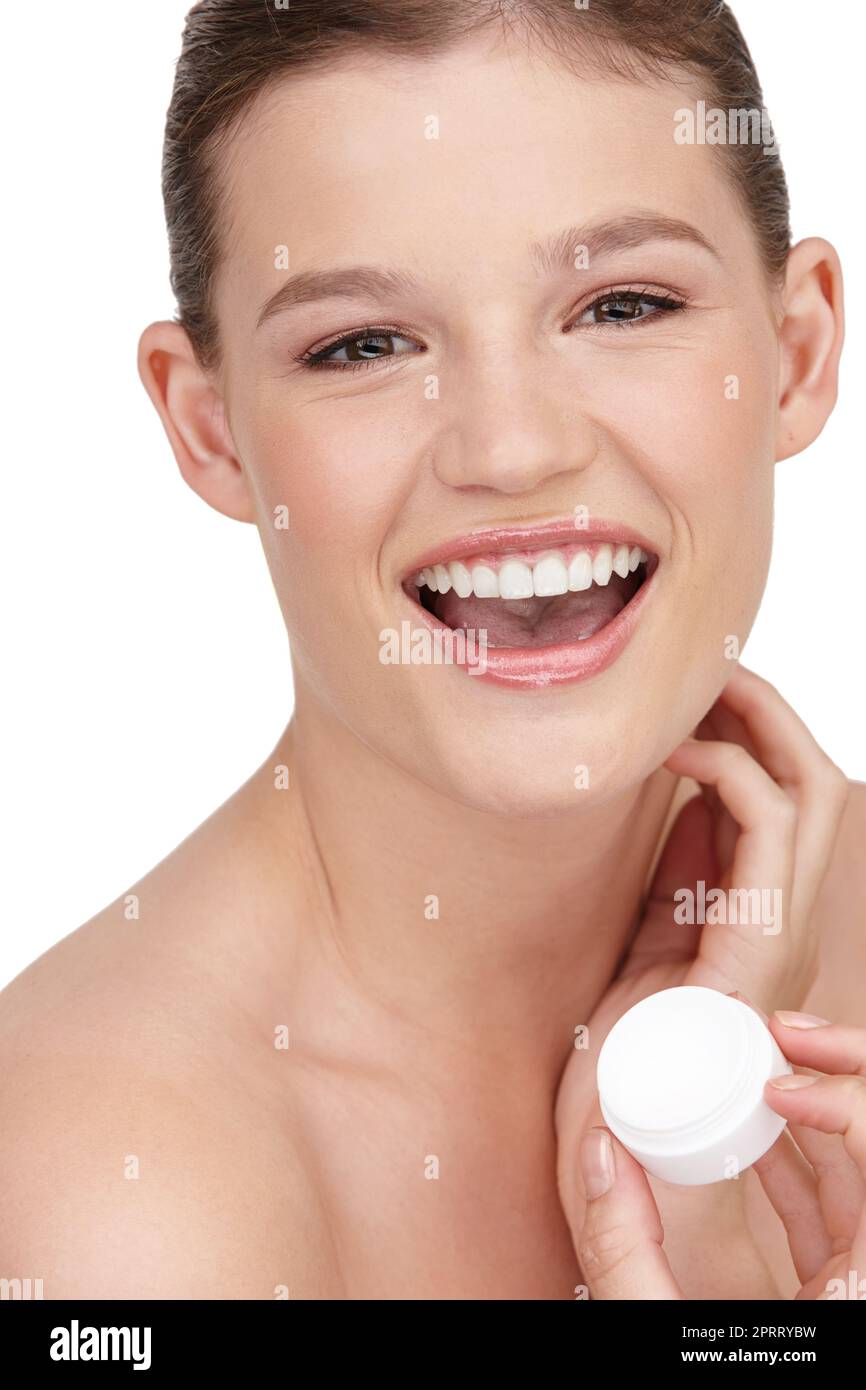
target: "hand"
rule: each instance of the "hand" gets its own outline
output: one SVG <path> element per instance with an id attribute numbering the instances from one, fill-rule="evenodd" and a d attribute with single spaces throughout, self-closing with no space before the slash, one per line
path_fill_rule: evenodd
<path id="1" fill-rule="evenodd" d="M 818 746 L 808 729 L 770 684 L 740 667 L 697 730 L 697 737 L 682 744 L 665 763 L 671 771 L 702 784 L 701 795 L 685 805 L 673 827 L 660 860 L 642 921 L 620 975 L 623 979 L 679 952 L 681 959 L 691 958 L 681 983 L 741 992 L 767 1010 L 782 998 L 800 1003 L 815 979 L 818 943 L 811 912 L 828 866 L 848 794 L 848 780 Z M 675 891 L 687 887 L 693 889 L 699 879 L 729 895 L 731 890 L 763 890 L 770 902 L 779 894 L 782 920 L 729 925 L 676 927 L 673 915 Z"/>
<path id="2" fill-rule="evenodd" d="M 765 1102 L 788 1121 L 788 1128 L 754 1167 L 769 1198 L 785 1227 L 793 1261 L 802 1285 L 796 1299 L 866 1298 L 866 1030 L 825 1023 L 810 1024 L 810 1015 L 782 1013 L 773 1015 L 768 1024 L 786 1058 L 804 1068 L 765 1084 Z M 662 1248 L 663 1225 L 645 1171 L 605 1127 L 588 1130 L 580 1147 L 585 1187 L 585 1218 L 575 1246 L 592 1299 L 681 1299 L 685 1297 Z"/>
<path id="3" fill-rule="evenodd" d="M 555 1108 L 560 1196 L 573 1235 L 583 1227 L 583 1194 L 576 1166 L 581 1137 L 590 1124 L 602 1124 L 595 1081 L 595 1063 L 606 1034 L 627 1008 L 653 992 L 688 983 L 743 994 L 764 1009 L 802 1004 L 815 977 L 818 940 L 811 912 L 831 855 L 847 797 L 847 780 L 772 686 L 739 667 L 692 739 L 681 745 L 667 761 L 668 769 L 701 783 L 701 794 L 689 801 L 677 817 L 665 844 L 637 931 L 615 979 L 587 1022 L 590 1048 L 572 1053 L 564 1070 Z M 668 1248 L 675 1251 L 683 1269 L 689 1264 L 689 1248 L 709 1224 L 732 1229 L 740 1184 L 718 1184 L 698 1189 L 679 1188 L 650 1179 L 668 1231 Z M 675 892 L 694 887 L 700 879 L 710 888 L 781 890 L 781 920 L 770 934 L 759 924 L 684 926 L 675 922 Z M 753 1247 L 751 1262 L 759 1281 L 753 1296 L 772 1296 L 762 1258 Z"/>

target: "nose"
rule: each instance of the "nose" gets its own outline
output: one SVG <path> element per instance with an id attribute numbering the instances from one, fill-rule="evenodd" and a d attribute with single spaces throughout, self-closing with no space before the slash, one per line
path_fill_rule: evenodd
<path id="1" fill-rule="evenodd" d="M 437 438 L 433 457 L 435 474 L 444 485 L 454 488 L 481 487 L 512 495 L 532 492 L 557 475 L 582 472 L 591 465 L 599 450 L 596 428 L 575 397 L 559 384 L 555 389 L 550 380 L 540 381 L 533 370 L 492 370 L 488 367 L 474 375 L 467 371 L 456 388 L 457 399 Z"/>

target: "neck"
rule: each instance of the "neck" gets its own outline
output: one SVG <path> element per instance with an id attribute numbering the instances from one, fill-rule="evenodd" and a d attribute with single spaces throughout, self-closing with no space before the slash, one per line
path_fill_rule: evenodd
<path id="1" fill-rule="evenodd" d="M 586 1022 L 611 983 L 632 932 L 677 782 L 665 769 L 611 801 L 556 817 L 521 820 L 494 816 L 450 801 L 375 753 L 312 702 L 299 700 L 295 716 L 272 757 L 290 767 L 291 789 L 281 835 L 289 829 L 304 885 L 302 951 L 311 1013 L 321 1014 L 322 989 L 340 992 L 340 1007 L 328 1009 L 330 1020 L 352 1018 L 350 1047 L 357 1061 L 370 1043 L 368 1060 L 386 1063 L 398 1036 L 400 1064 L 415 1063 L 429 1075 L 441 1066 L 452 1076 L 500 1074 L 503 1062 L 527 1078 L 556 1083 L 578 1025 Z"/>

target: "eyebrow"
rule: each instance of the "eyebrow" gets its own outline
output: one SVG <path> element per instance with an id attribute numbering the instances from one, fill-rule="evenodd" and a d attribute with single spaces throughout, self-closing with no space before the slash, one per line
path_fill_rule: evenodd
<path id="1" fill-rule="evenodd" d="M 589 262 L 657 240 L 683 241 L 695 244 L 721 261 L 720 253 L 697 228 L 682 220 L 652 215 L 633 215 L 585 225 L 568 227 L 544 241 L 532 243 L 529 248 L 531 259 L 540 272 L 549 274 L 575 268 L 575 256 L 578 248 L 585 248 Z M 263 304 L 256 323 L 258 327 L 277 314 L 297 305 L 332 298 L 351 298 L 409 294 L 419 289 L 419 281 L 406 272 L 368 265 L 359 265 L 330 270 L 298 272 L 287 279 L 276 293 Z"/>
<path id="2" fill-rule="evenodd" d="M 633 249 L 647 242 L 658 240 L 683 241 L 697 245 L 721 261 L 720 253 L 698 228 L 682 220 L 654 215 L 632 215 L 581 226 L 569 227 L 545 241 L 530 245 L 530 254 L 539 270 L 547 273 L 575 268 L 575 254 L 578 248 L 586 248 L 589 261 L 625 250 Z"/>

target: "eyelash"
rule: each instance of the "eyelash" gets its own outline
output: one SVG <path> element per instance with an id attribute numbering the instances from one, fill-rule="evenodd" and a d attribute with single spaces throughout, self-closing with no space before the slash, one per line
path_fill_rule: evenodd
<path id="1" fill-rule="evenodd" d="M 374 367 L 380 363 L 406 354 L 390 354 L 361 361 L 337 363 L 330 359 L 329 354 L 366 339 L 388 337 L 408 337 L 396 325 L 380 325 L 368 326 L 344 335 L 321 348 L 305 352 L 294 358 L 297 363 L 311 370 L 325 369 L 343 372 Z M 686 299 L 635 288 L 623 289 L 612 287 L 597 297 L 581 311 L 580 317 L 604 304 L 613 303 L 633 305 L 649 304 L 666 314 L 684 310 L 687 305 Z M 584 329 L 595 330 L 634 328 L 657 316 L 653 313 L 633 319 L 583 325 Z"/>

